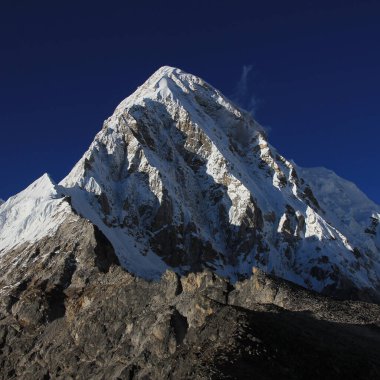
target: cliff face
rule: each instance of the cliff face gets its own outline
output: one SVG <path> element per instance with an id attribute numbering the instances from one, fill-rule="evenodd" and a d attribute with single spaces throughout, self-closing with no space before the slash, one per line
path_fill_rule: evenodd
<path id="1" fill-rule="evenodd" d="M 99 229 L 86 220 L 77 217 L 75 223 L 63 223 L 51 237 L 40 240 L 31 246 L 21 246 L 9 253 L 0 270 L 1 303 L 0 308 L 0 379 L 68 378 L 83 379 L 132 379 L 193 378 L 238 379 L 251 378 L 254 373 L 260 378 L 377 378 L 380 374 L 380 306 L 350 301 L 334 301 L 255 270 L 250 279 L 232 284 L 209 271 L 189 274 L 181 277 L 171 271 L 166 271 L 159 281 L 149 281 L 136 277 L 122 269 L 111 245 Z M 13 269 L 17 260 L 18 270 Z"/>

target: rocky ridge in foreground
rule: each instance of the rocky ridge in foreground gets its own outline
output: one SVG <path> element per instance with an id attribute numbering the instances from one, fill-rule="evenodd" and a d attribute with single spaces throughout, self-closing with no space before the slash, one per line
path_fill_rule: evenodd
<path id="1" fill-rule="evenodd" d="M 138 278 L 122 269 L 111 245 L 99 229 L 78 215 L 61 225 L 52 237 L 43 239 L 32 246 L 19 247 L 7 256 L 0 270 L 1 303 L 0 308 L 0 379 L 251 379 L 253 375 L 260 379 L 283 378 L 299 379 L 310 378 L 378 378 L 380 374 L 380 306 L 363 302 L 337 301 L 310 292 L 291 283 L 268 276 L 256 269 L 250 279 L 232 284 L 209 271 L 194 273 L 181 277 L 168 270 L 159 281 L 148 281 Z M 16 260 L 18 270 L 14 270 Z"/>

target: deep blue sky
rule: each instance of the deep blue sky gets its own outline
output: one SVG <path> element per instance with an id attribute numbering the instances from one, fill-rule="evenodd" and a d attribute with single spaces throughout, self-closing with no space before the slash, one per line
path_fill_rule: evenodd
<path id="1" fill-rule="evenodd" d="M 64 1 L 2 1 L 0 7 L 0 129 L 0 160 L 1 166 L 0 197 L 5 198 L 21 190 L 44 172 L 49 172 L 56 181 L 63 178 L 88 147 L 97 131 L 119 102 L 129 94 L 160 66 L 171 65 L 200 76 L 229 96 L 235 96 L 244 65 L 253 67 L 249 73 L 246 92 L 239 100 L 248 108 L 253 96 L 256 104 L 254 111 L 257 120 L 270 129 L 270 141 L 282 154 L 303 166 L 325 166 L 353 181 L 374 200 L 380 203 L 380 104 L 379 100 L 380 82 L 380 1 L 205 1 Z"/>

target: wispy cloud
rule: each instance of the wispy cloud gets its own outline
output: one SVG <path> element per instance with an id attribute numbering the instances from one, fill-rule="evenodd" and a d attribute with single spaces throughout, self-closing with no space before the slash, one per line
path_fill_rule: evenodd
<path id="1" fill-rule="evenodd" d="M 250 79 L 254 73 L 254 68 L 252 64 L 248 65 L 243 65 L 241 75 L 239 80 L 237 83 L 235 91 L 232 98 L 238 105 L 250 112 L 254 115 L 257 109 L 258 102 L 253 92 L 250 88 L 249 83 Z"/>
<path id="2" fill-rule="evenodd" d="M 253 65 L 243 65 L 242 72 L 240 79 L 237 85 L 237 95 L 241 96 L 242 97 L 246 95 L 248 87 L 248 77 L 253 68 Z"/>

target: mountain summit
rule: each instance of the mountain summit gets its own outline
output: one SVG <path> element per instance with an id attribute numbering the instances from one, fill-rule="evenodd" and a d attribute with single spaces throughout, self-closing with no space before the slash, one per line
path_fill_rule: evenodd
<path id="1" fill-rule="evenodd" d="M 249 277 L 253 267 L 316 291 L 331 294 L 368 294 L 372 297 L 380 296 L 380 207 L 369 200 L 356 186 L 325 169 L 304 169 L 280 155 L 268 142 L 264 129 L 245 111 L 239 108 L 204 80 L 175 68 L 163 66 L 130 96 L 122 101 L 97 135 L 88 150 L 68 175 L 57 186 L 46 175 L 0 207 L 0 251 L 3 258 L 20 244 L 34 243 L 43 237 L 52 235 L 61 223 L 77 214 L 97 227 L 111 243 L 122 266 L 130 272 L 146 279 L 157 279 L 169 268 L 182 275 L 207 269 L 234 282 Z"/>
<path id="2" fill-rule="evenodd" d="M 380 377 L 380 334 L 379 330 L 380 300 L 380 207 L 372 202 L 353 184 L 322 168 L 304 169 L 285 159 L 269 144 L 264 130 L 253 118 L 200 78 L 169 67 L 162 67 L 118 106 L 72 171 L 58 185 L 46 174 L 0 206 L 0 379 L 245 379 L 254 377 L 269 379 L 367 379 Z"/>

